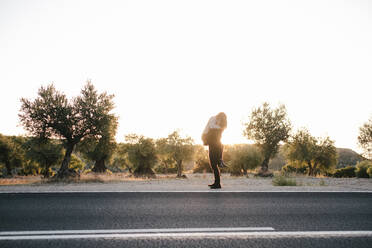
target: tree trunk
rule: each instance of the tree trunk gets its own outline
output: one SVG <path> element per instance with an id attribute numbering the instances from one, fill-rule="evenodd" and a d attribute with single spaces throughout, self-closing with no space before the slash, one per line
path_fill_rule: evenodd
<path id="1" fill-rule="evenodd" d="M 105 165 L 105 159 L 98 159 L 100 160 L 96 160 L 94 168 L 93 167 L 92 171 L 95 172 L 101 173 L 106 171 L 107 169 Z"/>
<path id="2" fill-rule="evenodd" d="M 308 162 L 309 171 L 308 175 L 311 176 L 313 172 L 313 168 L 311 164 L 311 162 Z"/>
<path id="3" fill-rule="evenodd" d="M 167 163 L 164 163 L 165 169 L 165 174 L 168 174 L 168 167 Z"/>
<path id="4" fill-rule="evenodd" d="M 7 173 L 8 176 L 12 176 L 11 167 L 10 163 L 8 162 L 6 162 L 5 165 Z"/>
<path id="5" fill-rule="evenodd" d="M 44 170 L 43 174 L 44 178 L 49 178 L 49 171 L 50 165 L 46 165 L 44 169 Z"/>
<path id="6" fill-rule="evenodd" d="M 309 170 L 309 174 L 307 175 L 312 176 L 316 176 L 316 169 L 318 164 L 316 163 L 315 162 L 313 166 L 312 167 L 311 162 L 308 162 Z"/>
<path id="7" fill-rule="evenodd" d="M 64 158 L 60 168 L 56 176 L 56 177 L 61 178 L 68 177 L 69 175 L 69 164 L 71 159 L 71 155 L 73 151 L 74 147 L 74 145 L 68 145 L 66 150 Z"/>
<path id="8" fill-rule="evenodd" d="M 182 160 L 178 160 L 180 161 L 177 161 L 177 177 L 182 177 L 182 169 L 183 171 L 182 164 Z"/>
<path id="9" fill-rule="evenodd" d="M 264 173 L 268 171 L 268 165 L 270 157 L 271 156 L 266 156 L 268 157 L 265 157 L 261 165 L 261 171 Z"/>
<path id="10" fill-rule="evenodd" d="M 270 158 L 270 155 L 266 156 L 268 157 L 265 157 L 261 165 L 261 168 L 257 175 L 261 177 L 273 177 L 273 173 L 268 170 L 268 166 Z"/>

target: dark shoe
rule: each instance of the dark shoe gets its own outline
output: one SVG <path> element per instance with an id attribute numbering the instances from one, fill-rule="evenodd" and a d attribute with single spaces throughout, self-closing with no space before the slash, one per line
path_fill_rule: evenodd
<path id="1" fill-rule="evenodd" d="M 222 159 L 221 159 L 218 164 L 219 167 L 222 168 L 226 168 L 229 166 L 226 165 Z"/>
<path id="2" fill-rule="evenodd" d="M 209 187 L 212 189 L 220 189 L 221 187 L 221 185 L 213 185 Z"/>
<path id="3" fill-rule="evenodd" d="M 207 185 L 210 187 L 215 186 L 215 183 L 211 184 Z"/>

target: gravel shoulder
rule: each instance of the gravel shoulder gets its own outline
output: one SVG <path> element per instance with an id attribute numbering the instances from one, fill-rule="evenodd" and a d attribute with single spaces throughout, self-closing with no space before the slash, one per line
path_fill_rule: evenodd
<path id="1" fill-rule="evenodd" d="M 163 191 L 165 192 L 176 191 L 193 191 L 197 192 L 202 191 L 210 192 L 225 191 L 267 192 L 276 191 L 326 192 L 330 191 L 353 192 L 372 192 L 372 179 L 350 178 L 324 178 L 302 177 L 292 177 L 297 181 L 297 186 L 274 186 L 272 183 L 272 178 L 234 177 L 224 173 L 221 178 L 222 185 L 222 189 L 218 190 L 212 190 L 206 185 L 213 182 L 213 178 L 212 174 L 187 174 L 187 179 L 178 179 L 171 175 L 167 177 L 154 179 L 136 179 L 130 178 L 119 181 L 101 181 L 93 180 L 89 182 L 81 183 L 48 183 L 32 182 L 28 184 L 16 185 L 0 185 L 0 193 L 43 192 L 119 192 Z"/>

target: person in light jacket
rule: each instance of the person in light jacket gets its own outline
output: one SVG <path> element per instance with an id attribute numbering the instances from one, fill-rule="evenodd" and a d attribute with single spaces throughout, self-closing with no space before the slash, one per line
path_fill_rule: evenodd
<path id="1" fill-rule="evenodd" d="M 221 112 L 215 116 L 212 116 L 209 120 L 203 132 L 202 136 L 202 140 L 204 145 L 208 145 L 209 149 L 209 155 L 210 165 L 213 171 L 215 180 L 213 184 L 207 185 L 212 189 L 217 189 L 221 188 L 220 179 L 220 171 L 218 167 L 226 167 L 222 159 L 223 150 L 223 146 L 221 140 L 222 132 L 226 129 L 227 125 L 227 118 L 225 113 Z"/>

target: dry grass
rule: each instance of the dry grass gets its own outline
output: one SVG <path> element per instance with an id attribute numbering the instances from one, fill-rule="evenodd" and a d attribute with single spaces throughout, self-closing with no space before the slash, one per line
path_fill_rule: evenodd
<path id="1" fill-rule="evenodd" d="M 160 174 L 156 175 L 156 178 L 140 177 L 135 177 L 128 173 L 96 173 L 90 172 L 92 173 L 83 174 L 78 178 L 73 178 L 59 179 L 51 178 L 47 179 L 40 176 L 17 176 L 10 178 L 0 178 L 0 185 L 28 185 L 51 184 L 60 183 L 64 184 L 79 183 L 114 183 L 132 181 L 140 181 L 161 180 L 165 180 L 176 179 L 176 174 L 166 174 L 168 175 Z"/>
<path id="2" fill-rule="evenodd" d="M 25 185 L 37 183 L 41 181 L 41 176 L 15 176 L 11 178 L 0 178 L 0 185 Z"/>

